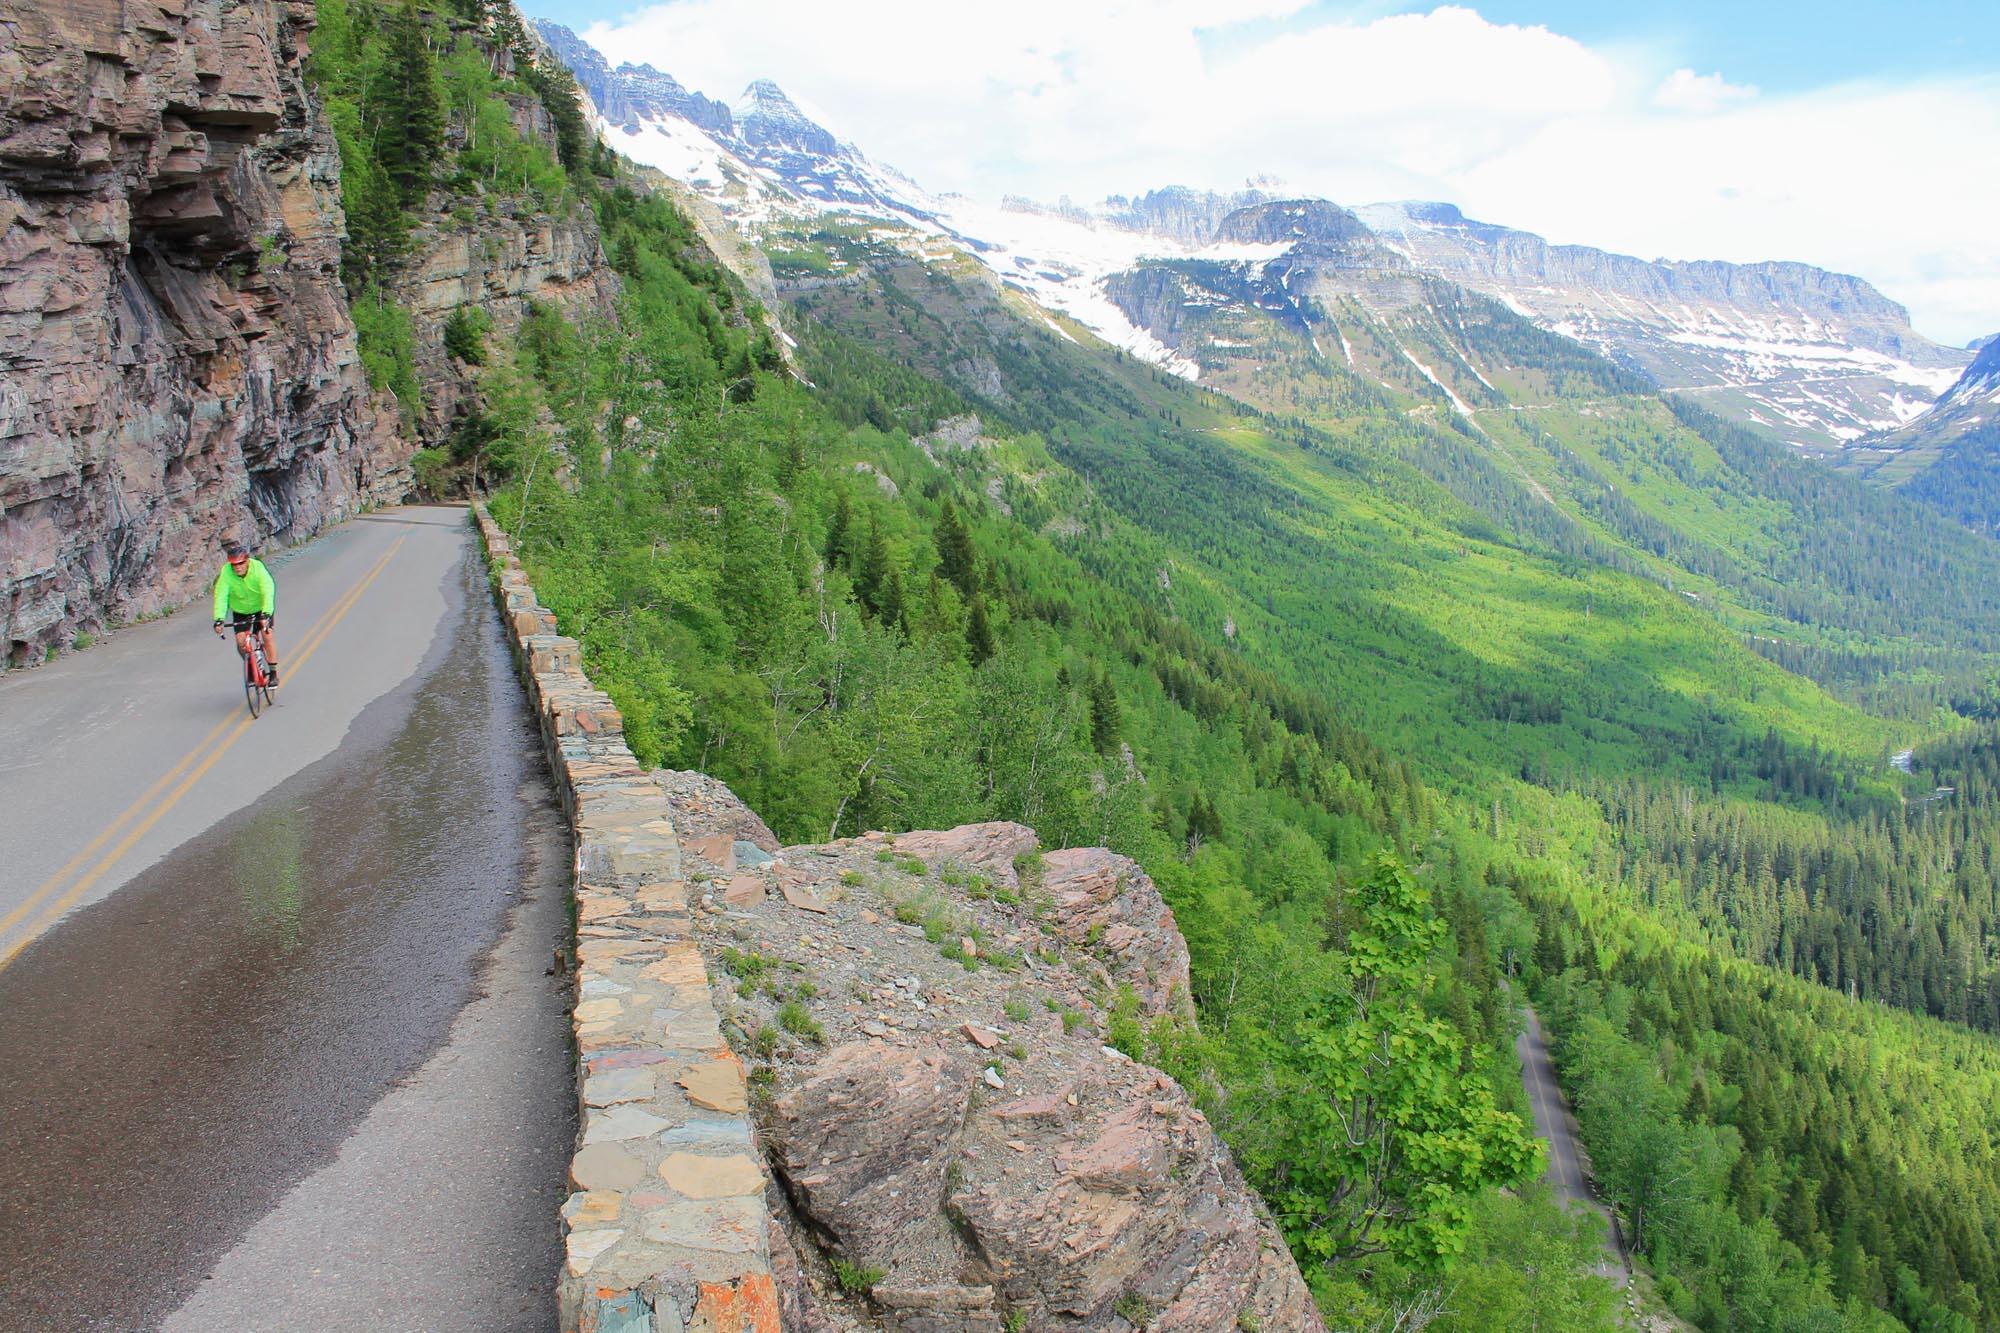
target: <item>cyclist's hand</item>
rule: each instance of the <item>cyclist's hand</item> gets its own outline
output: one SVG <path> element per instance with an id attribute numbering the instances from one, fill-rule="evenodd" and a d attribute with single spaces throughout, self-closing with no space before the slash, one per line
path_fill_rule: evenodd
<path id="1" fill-rule="evenodd" d="M 223 622 L 219 620 L 212 623 L 214 632 L 217 637 L 222 637 L 224 632 L 223 629 Z"/>

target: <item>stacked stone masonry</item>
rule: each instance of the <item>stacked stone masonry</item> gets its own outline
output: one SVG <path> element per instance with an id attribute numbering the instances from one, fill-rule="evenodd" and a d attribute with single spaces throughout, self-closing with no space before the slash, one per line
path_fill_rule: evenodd
<path id="1" fill-rule="evenodd" d="M 721 1035 L 701 954 L 693 939 L 679 846 L 659 780 L 641 768 L 625 743 L 618 711 L 581 670 L 578 643 L 557 634 L 553 613 L 540 605 L 507 538 L 482 506 L 475 506 L 498 600 L 536 714 L 576 844 L 577 989 L 574 1015 L 582 1125 L 563 1214 L 567 1256 L 559 1287 L 562 1329 L 579 1333 L 775 1333 L 780 1327 L 778 1296 L 771 1276 L 764 1174 L 752 1135 L 743 1067 Z"/>

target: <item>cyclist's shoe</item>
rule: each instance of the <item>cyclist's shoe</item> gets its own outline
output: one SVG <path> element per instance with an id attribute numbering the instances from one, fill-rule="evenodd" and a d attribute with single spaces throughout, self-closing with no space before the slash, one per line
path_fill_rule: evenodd
<path id="1" fill-rule="evenodd" d="M 276 688 L 279 684 L 279 664 L 275 662 L 266 662 L 266 670 L 268 685 L 272 688 Z"/>

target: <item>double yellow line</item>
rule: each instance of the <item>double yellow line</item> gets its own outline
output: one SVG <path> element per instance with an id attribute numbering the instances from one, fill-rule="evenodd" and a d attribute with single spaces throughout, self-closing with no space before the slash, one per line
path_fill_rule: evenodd
<path id="1" fill-rule="evenodd" d="M 113 866 L 184 797 L 248 729 L 253 718 L 225 718 L 84 847 L 0 920 L 0 938 L 59 890 L 115 836 L 119 840 L 47 906 L 26 932 L 12 944 L 0 944 L 0 970 L 65 914 Z M 389 564 L 406 539 L 399 537 L 382 557 L 309 630 L 283 670 L 286 683 L 294 682 L 300 669 Z M 118 834 L 129 822 L 133 826 L 120 838 Z"/>

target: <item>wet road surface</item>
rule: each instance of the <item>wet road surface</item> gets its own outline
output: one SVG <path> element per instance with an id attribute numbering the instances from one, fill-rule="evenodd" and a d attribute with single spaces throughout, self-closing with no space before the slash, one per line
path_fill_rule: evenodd
<path id="1" fill-rule="evenodd" d="M 461 511 L 394 511 L 355 523 L 278 568 L 281 629 L 315 573 L 322 598 L 296 619 L 284 705 L 183 771 L 210 766 L 56 921 L 14 939 L 0 989 L 0 1327 L 31 1329 L 539 1329 L 552 1327 L 558 1208 L 575 1125 L 563 983 L 546 971 L 564 929 L 569 846 Z M 127 766 L 156 765 L 102 791 L 87 784 L 97 757 L 69 744 L 75 764 L 7 762 L 0 789 L 36 783 L 90 816 L 29 828 L 8 803 L 0 854 L 41 837 L 49 872 L 76 859 L 126 792 L 156 779 L 172 746 L 215 726 L 209 700 L 171 697 L 205 687 L 231 654 L 209 641 L 199 676 L 142 671 L 132 680 L 82 654 L 68 684 L 120 682 L 139 697 L 92 696 L 97 725 L 79 724 Z M 61 678 L 32 692 L 0 689 L 0 746 L 60 714 Z M 143 666 L 182 649 L 181 617 L 120 636 L 127 660 Z M 19 907 L 45 879 L 10 877 L 0 915 Z M 141 844 L 163 828 L 183 836 L 148 859 Z M 151 635 L 159 651 L 132 653 L 130 640 Z M 48 896 L 71 895 L 86 866 Z M 172 788 L 117 835 L 124 840 Z"/>

